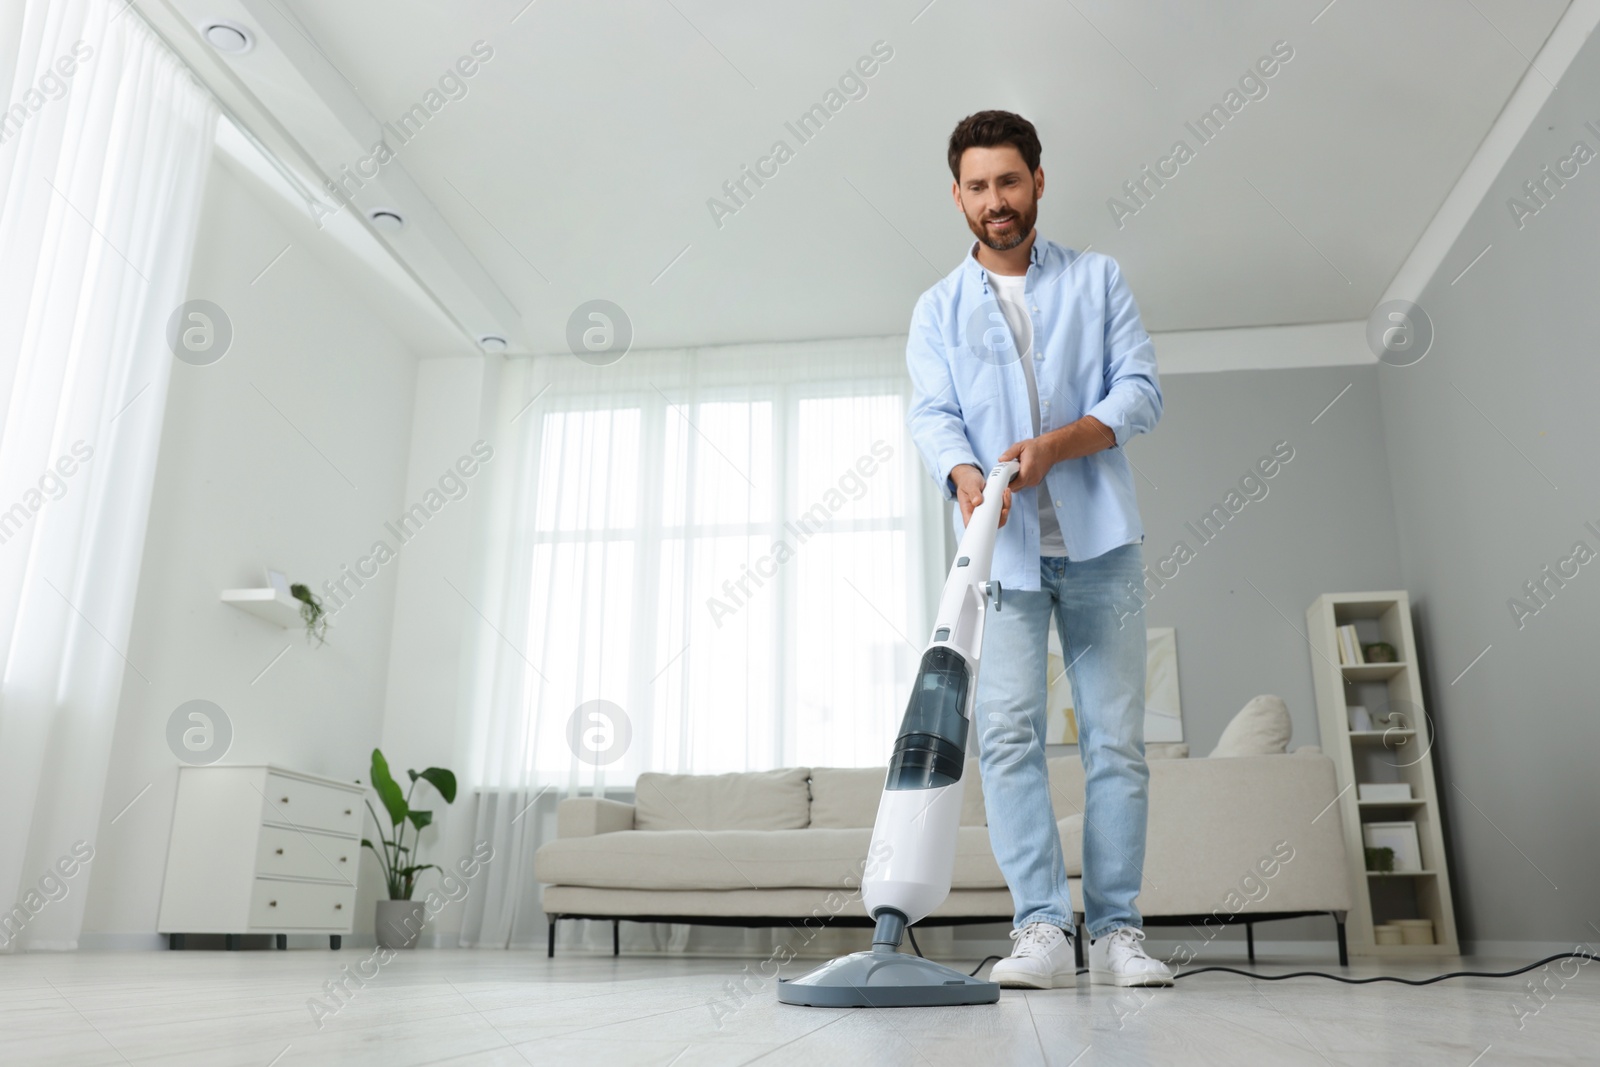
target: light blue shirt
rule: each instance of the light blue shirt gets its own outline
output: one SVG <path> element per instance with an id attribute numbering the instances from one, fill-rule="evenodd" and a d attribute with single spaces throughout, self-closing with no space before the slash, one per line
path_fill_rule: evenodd
<path id="1" fill-rule="evenodd" d="M 1135 434 L 1150 431 L 1161 417 L 1162 402 L 1153 347 L 1117 262 L 1104 254 L 1077 252 L 1036 236 L 1023 290 L 1032 324 L 1032 356 L 1039 397 L 1041 435 L 1091 414 L 1115 433 L 1116 447 L 1054 465 L 1039 487 L 1014 493 L 1011 514 L 996 543 L 991 575 L 1007 588 L 1029 591 L 1040 589 L 1039 504 L 1053 507 L 1071 560 L 1085 560 L 1144 538 L 1130 467 L 1122 446 Z M 914 391 L 907 426 L 924 462 L 948 500 L 955 497 L 948 475 L 958 464 L 973 464 L 986 473 L 1009 446 L 1035 436 L 1026 376 L 986 269 L 974 257 L 975 245 L 959 267 L 919 297 L 912 316 L 906 359 Z M 958 537 L 963 527 L 958 503 L 951 518 Z"/>

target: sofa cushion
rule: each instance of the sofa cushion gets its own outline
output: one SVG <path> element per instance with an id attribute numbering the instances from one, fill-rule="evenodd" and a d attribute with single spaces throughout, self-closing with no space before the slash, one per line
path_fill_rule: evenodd
<path id="1" fill-rule="evenodd" d="M 1058 830 L 1061 839 L 1065 869 L 1069 877 L 1082 877 L 1082 862 L 1083 814 L 1079 812 L 1058 820 Z"/>
<path id="2" fill-rule="evenodd" d="M 1083 810 L 1085 791 L 1083 766 L 1079 755 L 1049 757 L 1047 763 L 1051 794 L 1051 803 L 1055 816 L 1059 819 Z"/>
<path id="3" fill-rule="evenodd" d="M 982 827 L 988 825 L 979 763 L 977 759 L 969 759 L 966 763 L 964 773 L 966 783 L 963 795 L 963 808 L 960 823 L 962 827 Z"/>
<path id="4" fill-rule="evenodd" d="M 1253 698 L 1233 717 L 1209 757 L 1235 757 L 1278 754 L 1285 753 L 1291 735 L 1292 723 L 1285 703 L 1279 696 L 1261 695 Z"/>
<path id="5" fill-rule="evenodd" d="M 886 776 L 886 767 L 832 768 L 820 767 L 812 769 L 810 784 L 810 814 L 809 825 L 813 828 L 834 829 L 872 827 Z"/>
<path id="6" fill-rule="evenodd" d="M 637 776 L 634 828 L 640 831 L 708 831 L 729 830 L 773 831 L 805 828 L 809 820 L 808 768 L 790 768 L 777 770 L 716 775 L 687 775 L 647 772 Z"/>
<path id="7" fill-rule="evenodd" d="M 811 772 L 811 794 L 810 826 L 816 828 L 871 828 L 874 824 L 888 768 L 882 766 L 869 768 L 813 768 Z M 982 826 L 986 823 L 982 788 L 977 759 L 967 760 L 964 775 L 963 805 L 960 826 Z"/>
<path id="8" fill-rule="evenodd" d="M 871 836 L 871 828 L 758 831 L 625 831 L 548 842 L 536 852 L 535 876 L 542 883 L 625 889 L 676 890 L 722 890 L 809 887 L 856 890 L 865 868 Z M 952 886 L 957 889 L 994 889 L 1006 887 L 992 853 L 986 827 L 959 828 Z"/>

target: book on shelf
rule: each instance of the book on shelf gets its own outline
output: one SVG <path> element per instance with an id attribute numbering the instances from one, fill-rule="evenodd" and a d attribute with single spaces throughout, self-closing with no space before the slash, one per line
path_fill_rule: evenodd
<path id="1" fill-rule="evenodd" d="M 1341 665 L 1359 665 L 1364 663 L 1360 642 L 1354 626 L 1348 624 L 1337 627 L 1340 661 Z"/>

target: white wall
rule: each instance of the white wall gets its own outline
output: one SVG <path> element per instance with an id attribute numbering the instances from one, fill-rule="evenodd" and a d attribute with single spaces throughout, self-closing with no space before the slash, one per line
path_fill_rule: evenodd
<path id="1" fill-rule="evenodd" d="M 347 780 L 365 778 L 369 752 L 381 735 L 396 579 L 391 563 L 349 603 L 325 647 L 219 602 L 221 588 L 264 585 L 262 567 L 271 566 L 314 588 L 365 553 L 402 509 L 417 366 L 407 343 L 367 301 L 352 260 L 310 223 L 230 163 L 217 163 L 210 176 L 190 284 L 190 297 L 210 299 L 225 309 L 236 333 L 230 351 L 212 366 L 174 366 L 128 660 L 87 912 L 83 946 L 153 944 L 179 763 L 165 742 L 166 720 L 181 702 L 200 697 L 221 705 L 235 730 L 228 763 L 274 762 Z M 371 871 L 365 873 L 357 927 L 370 933 Z"/>
<path id="2" fill-rule="evenodd" d="M 463 745 L 464 723 L 458 718 L 464 679 L 459 665 L 466 627 L 481 621 L 466 598 L 476 598 L 480 511 L 487 497 L 491 471 L 480 465 L 476 474 L 461 480 L 465 491 L 432 517 L 396 557 L 397 587 L 381 748 L 402 782 L 404 769 L 443 765 L 461 777 L 468 761 Z M 419 362 L 405 498 L 407 505 L 422 499 L 482 439 L 496 450 L 488 466 L 510 461 L 480 414 L 493 371 L 481 356 L 426 358 Z M 428 796 L 436 824 L 423 834 L 421 860 L 450 867 L 472 851 L 473 798 L 465 788 L 449 808 L 419 787 L 419 797 Z M 454 904 L 439 911 L 423 934 L 426 943 L 454 947 L 462 919 L 462 908 Z"/>

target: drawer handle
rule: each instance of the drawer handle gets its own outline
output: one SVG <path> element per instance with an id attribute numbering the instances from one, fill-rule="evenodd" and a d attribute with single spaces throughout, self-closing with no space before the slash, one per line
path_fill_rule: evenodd
<path id="1" fill-rule="evenodd" d="M 284 849 L 280 847 L 275 850 L 275 853 L 280 856 L 284 854 Z"/>
<path id="2" fill-rule="evenodd" d="M 347 862 L 347 857 L 343 856 L 341 856 L 339 862 L 343 863 Z"/>
<path id="3" fill-rule="evenodd" d="M 335 910 L 342 910 L 342 903 L 335 903 Z"/>
<path id="4" fill-rule="evenodd" d="M 269 902 L 269 907 L 277 907 L 277 900 L 273 900 Z"/>
<path id="5" fill-rule="evenodd" d="M 352 809 L 345 809 L 344 813 L 347 817 L 352 814 Z"/>
<path id="6" fill-rule="evenodd" d="M 289 802 L 289 797 L 285 796 L 281 798 L 281 803 L 286 804 Z"/>

